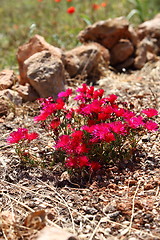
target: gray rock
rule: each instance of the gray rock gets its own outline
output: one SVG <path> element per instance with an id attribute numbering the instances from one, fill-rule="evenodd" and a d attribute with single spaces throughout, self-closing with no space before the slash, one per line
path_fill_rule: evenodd
<path id="1" fill-rule="evenodd" d="M 64 67 L 62 62 L 60 58 L 52 56 L 52 54 L 48 51 L 43 51 L 36 53 L 27 59 L 24 63 L 25 66 L 27 70 L 27 76 L 29 80 L 30 85 L 36 90 L 40 97 L 47 97 L 52 96 L 56 98 L 59 92 L 64 91 L 65 89 L 65 82 Z"/>

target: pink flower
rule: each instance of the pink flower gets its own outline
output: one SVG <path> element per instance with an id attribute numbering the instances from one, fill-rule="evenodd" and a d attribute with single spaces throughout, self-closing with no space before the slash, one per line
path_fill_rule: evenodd
<path id="1" fill-rule="evenodd" d="M 89 130 L 91 134 L 94 137 L 89 141 L 92 142 L 97 142 L 101 141 L 110 142 L 115 140 L 113 133 L 110 132 L 109 128 L 109 124 L 107 123 L 100 123 L 102 124 L 98 124 L 91 126 Z"/>
<path id="2" fill-rule="evenodd" d="M 78 166 L 80 167 L 89 166 L 89 160 L 87 156 L 80 156 L 77 158 Z"/>
<path id="3" fill-rule="evenodd" d="M 66 114 L 66 118 L 68 119 L 72 119 L 74 115 L 74 109 L 72 108 L 68 110 Z"/>
<path id="4" fill-rule="evenodd" d="M 116 99 L 117 101 L 117 96 L 113 94 L 109 95 L 106 99 L 111 103 L 114 103 L 115 101 Z"/>
<path id="5" fill-rule="evenodd" d="M 79 143 L 75 150 L 76 153 L 78 154 L 87 153 L 89 151 L 89 147 L 88 149 L 84 143 L 80 143 L 80 145 Z"/>
<path id="6" fill-rule="evenodd" d="M 125 124 L 124 124 L 120 121 L 114 121 L 116 122 L 110 123 L 111 132 L 112 131 L 118 134 L 125 135 L 127 132 L 125 128 Z"/>
<path id="7" fill-rule="evenodd" d="M 58 98 L 56 101 L 57 103 L 55 105 L 55 109 L 58 110 L 62 110 L 65 104 L 65 103 L 62 98 Z"/>
<path id="8" fill-rule="evenodd" d="M 28 129 L 24 128 L 18 128 L 18 130 L 11 133 L 7 140 L 7 141 L 9 144 L 18 143 L 20 140 L 25 139 L 28 134 Z"/>
<path id="9" fill-rule="evenodd" d="M 46 103 L 43 108 L 43 111 L 42 109 L 40 114 L 41 115 L 39 115 L 35 117 L 34 116 L 34 121 L 39 122 L 37 121 L 42 121 L 46 120 L 48 116 L 49 116 L 54 112 L 56 111 L 57 105 L 54 103 Z"/>
<path id="10" fill-rule="evenodd" d="M 75 140 L 81 140 L 83 136 L 83 131 L 79 130 L 76 131 L 71 134 L 71 137 Z"/>
<path id="11" fill-rule="evenodd" d="M 68 144 L 70 141 L 70 137 L 67 135 L 63 135 L 61 136 L 60 136 L 58 141 L 56 145 L 55 146 L 56 149 L 60 148 L 65 149 L 68 145 Z"/>
<path id="12" fill-rule="evenodd" d="M 114 112 L 117 117 L 120 117 L 124 115 L 125 111 L 123 108 L 118 108 L 120 109 L 114 109 Z"/>
<path id="13" fill-rule="evenodd" d="M 59 98 L 65 97 L 65 98 L 69 97 L 72 93 L 72 89 L 68 88 L 66 91 L 62 92 L 61 91 L 58 95 Z"/>
<path id="14" fill-rule="evenodd" d="M 104 94 L 104 90 L 103 89 L 99 89 L 95 91 L 94 91 L 93 95 L 93 99 L 97 99 L 99 98 L 97 97 L 102 98 L 103 94 Z"/>
<path id="15" fill-rule="evenodd" d="M 158 130 L 158 124 L 156 122 L 149 120 L 151 121 L 147 121 L 144 126 L 144 127 L 150 131 L 154 131 Z"/>
<path id="16" fill-rule="evenodd" d="M 138 128 L 144 125 L 143 118 L 142 116 L 137 116 L 139 117 L 133 117 L 129 119 L 126 119 L 126 120 L 128 123 L 129 127 L 133 128 L 134 129 Z"/>
<path id="17" fill-rule="evenodd" d="M 91 171 L 95 171 L 99 170 L 102 166 L 99 164 L 101 163 L 95 162 L 94 161 L 90 163 L 90 169 Z"/>
<path id="18" fill-rule="evenodd" d="M 57 117 L 56 119 L 52 120 L 50 124 L 50 127 L 53 129 L 57 128 L 60 124 L 61 123 L 59 119 Z"/>
<path id="19" fill-rule="evenodd" d="M 82 87 L 81 87 L 76 90 L 77 92 L 86 93 L 87 88 L 87 84 L 82 84 Z"/>
<path id="20" fill-rule="evenodd" d="M 27 134 L 26 139 L 30 140 L 30 141 L 38 138 L 39 137 L 38 133 L 34 132 Z"/>
<path id="21" fill-rule="evenodd" d="M 77 156 L 75 157 L 68 157 L 66 160 L 66 166 L 69 167 L 81 167 L 81 168 L 85 166 L 89 166 L 89 160 L 87 156 Z"/>
<path id="22" fill-rule="evenodd" d="M 75 157 L 68 157 L 66 160 L 65 166 L 66 165 L 68 167 L 75 167 L 77 165 L 77 161 Z"/>
<path id="23" fill-rule="evenodd" d="M 113 133 L 107 133 L 106 135 L 105 133 L 104 141 L 108 143 L 109 143 L 116 140 Z"/>
<path id="24" fill-rule="evenodd" d="M 152 108 L 150 108 L 142 110 L 142 113 L 146 114 L 148 118 L 149 116 L 149 118 L 157 115 L 158 115 L 158 111 L 157 110 Z"/>

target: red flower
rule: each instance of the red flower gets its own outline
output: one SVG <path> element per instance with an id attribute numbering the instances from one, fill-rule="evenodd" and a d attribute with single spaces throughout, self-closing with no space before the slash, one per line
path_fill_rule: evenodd
<path id="1" fill-rule="evenodd" d="M 106 7 L 107 5 L 107 3 L 106 2 L 102 2 L 101 5 L 101 7 Z"/>
<path id="2" fill-rule="evenodd" d="M 154 131 L 158 130 L 158 124 L 156 122 L 152 121 L 147 121 L 144 126 L 146 126 L 144 127 L 150 131 Z"/>
<path id="3" fill-rule="evenodd" d="M 60 2 L 62 0 L 53 0 L 56 2 Z"/>
<path id="4" fill-rule="evenodd" d="M 113 94 L 109 95 L 106 99 L 107 100 L 111 103 L 115 103 L 114 102 L 117 98 L 117 96 Z"/>
<path id="5" fill-rule="evenodd" d="M 87 156 L 81 156 L 77 158 L 77 162 L 79 167 L 88 166 L 89 166 L 89 160 Z"/>
<path id="6" fill-rule="evenodd" d="M 134 129 L 138 128 L 139 127 L 144 125 L 143 118 L 144 117 L 139 116 L 137 117 L 133 117 L 129 119 L 127 119 L 127 120 L 129 127 L 133 128 Z"/>
<path id="7" fill-rule="evenodd" d="M 25 139 L 28 133 L 28 129 L 24 128 L 18 128 L 18 130 L 11 133 L 7 140 L 7 141 L 9 144 L 18 143 L 20 140 Z"/>
<path id="8" fill-rule="evenodd" d="M 104 140 L 104 141 L 108 143 L 116 140 L 113 133 L 107 133 L 106 135 L 105 133 Z"/>
<path id="9" fill-rule="evenodd" d="M 72 0 L 67 0 L 67 2 L 72 2 Z"/>
<path id="10" fill-rule="evenodd" d="M 58 95 L 59 98 L 66 97 L 66 98 L 70 96 L 72 93 L 72 89 L 68 88 L 66 91 L 62 92 L 61 91 Z"/>
<path id="11" fill-rule="evenodd" d="M 60 120 L 58 119 L 54 119 L 50 124 L 51 128 L 53 129 L 57 128 L 60 124 Z"/>
<path id="12" fill-rule="evenodd" d="M 37 134 L 39 133 L 33 132 L 29 134 L 27 134 L 26 139 L 30 140 L 30 141 L 38 138 L 39 135 Z"/>
<path id="13" fill-rule="evenodd" d="M 94 10 L 98 10 L 100 7 L 101 6 L 95 3 L 92 5 L 92 7 Z"/>
<path id="14" fill-rule="evenodd" d="M 157 115 L 158 115 L 158 111 L 157 110 L 152 108 L 150 108 L 142 110 L 142 114 L 143 113 L 147 115 L 148 118 L 149 116 L 149 118 L 154 116 Z"/>
<path id="15" fill-rule="evenodd" d="M 101 167 L 101 165 L 97 162 L 91 162 L 90 165 L 90 170 L 93 171 L 99 170 Z"/>
<path id="16" fill-rule="evenodd" d="M 115 132 L 115 133 L 123 135 L 127 133 L 126 128 L 125 130 L 125 125 L 120 121 L 116 121 L 112 123 L 110 123 L 110 125 L 111 131 Z"/>
<path id="17" fill-rule="evenodd" d="M 55 146 L 56 149 L 60 148 L 65 149 L 67 147 L 70 140 L 70 137 L 67 135 L 64 135 L 60 136 L 58 141 L 56 145 Z"/>
<path id="18" fill-rule="evenodd" d="M 67 9 L 67 13 L 72 14 L 75 12 L 75 7 L 72 6 Z"/>

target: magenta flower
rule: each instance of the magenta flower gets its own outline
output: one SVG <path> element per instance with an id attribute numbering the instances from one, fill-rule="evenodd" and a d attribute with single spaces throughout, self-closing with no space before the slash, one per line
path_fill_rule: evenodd
<path id="1" fill-rule="evenodd" d="M 116 121 L 111 123 L 110 122 L 110 127 L 111 131 L 112 131 L 118 134 L 125 135 L 127 132 L 125 127 L 127 126 L 120 121 Z"/>
<path id="2" fill-rule="evenodd" d="M 28 134 L 28 129 L 24 128 L 18 128 L 18 130 L 11 133 L 7 140 L 7 141 L 9 144 L 18 143 L 20 140 L 25 139 Z"/>
<path id="3" fill-rule="evenodd" d="M 100 163 L 93 161 L 94 162 L 90 162 L 90 169 L 91 171 L 95 171 L 99 170 L 102 166 L 101 167 Z"/>
<path id="4" fill-rule="evenodd" d="M 152 108 L 149 108 L 147 109 L 142 110 L 142 114 L 143 112 L 146 116 L 147 114 L 147 117 L 150 117 L 148 118 L 158 115 L 158 111 L 157 110 Z"/>
<path id="5" fill-rule="evenodd" d="M 56 145 L 55 146 L 56 149 L 60 148 L 64 148 L 65 149 L 68 144 L 70 140 L 70 139 L 69 135 L 63 135 L 61 136 L 60 136 L 58 141 Z"/>
<path id="6" fill-rule="evenodd" d="M 72 93 L 72 89 L 68 88 L 67 90 L 59 93 L 58 96 L 60 98 L 65 97 L 65 98 L 69 97 Z"/>
<path id="7" fill-rule="evenodd" d="M 50 124 L 50 127 L 53 129 L 57 128 L 60 124 L 61 123 L 59 119 L 57 117 L 56 119 L 52 120 Z"/>
<path id="8" fill-rule="evenodd" d="M 142 116 L 137 116 L 139 117 L 133 117 L 129 119 L 126 119 L 127 123 L 128 121 L 128 126 L 134 129 L 138 128 L 144 125 L 143 118 Z"/>
<path id="9" fill-rule="evenodd" d="M 78 166 L 82 168 L 82 167 L 87 166 L 89 166 L 89 160 L 87 156 L 79 156 L 77 159 Z"/>
<path id="10" fill-rule="evenodd" d="M 68 157 L 66 160 L 65 165 L 68 167 L 75 167 L 77 165 L 77 161 L 75 157 Z"/>
<path id="11" fill-rule="evenodd" d="M 27 134 L 26 139 L 30 140 L 30 141 L 38 138 L 39 137 L 38 133 L 34 132 Z"/>
<path id="12" fill-rule="evenodd" d="M 144 127 L 150 131 L 154 131 L 158 130 L 158 124 L 156 122 L 149 120 L 151 121 L 147 121 L 144 126 L 146 126 Z"/>
<path id="13" fill-rule="evenodd" d="M 109 95 L 106 99 L 107 100 L 111 103 L 112 103 L 116 102 L 114 101 L 117 100 L 117 96 L 113 94 Z"/>

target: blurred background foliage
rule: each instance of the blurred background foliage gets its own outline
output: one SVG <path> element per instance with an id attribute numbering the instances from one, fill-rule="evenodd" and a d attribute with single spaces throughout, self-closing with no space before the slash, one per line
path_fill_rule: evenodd
<path id="1" fill-rule="evenodd" d="M 0 55 L 0 70 L 8 67 L 17 70 L 16 52 L 18 47 L 28 41 L 28 39 L 37 34 L 41 35 L 52 45 L 65 49 L 70 49 L 80 44 L 76 37 L 78 33 L 88 25 L 100 20 L 122 16 L 126 16 L 131 23 L 136 26 L 142 22 L 152 18 L 160 11 L 160 0 L 103 0 L 57 0 L 1 0 L 0 9 L 0 44 L 1 48 Z M 72 14 L 67 13 L 67 9 L 72 6 L 75 7 L 75 12 Z"/>

